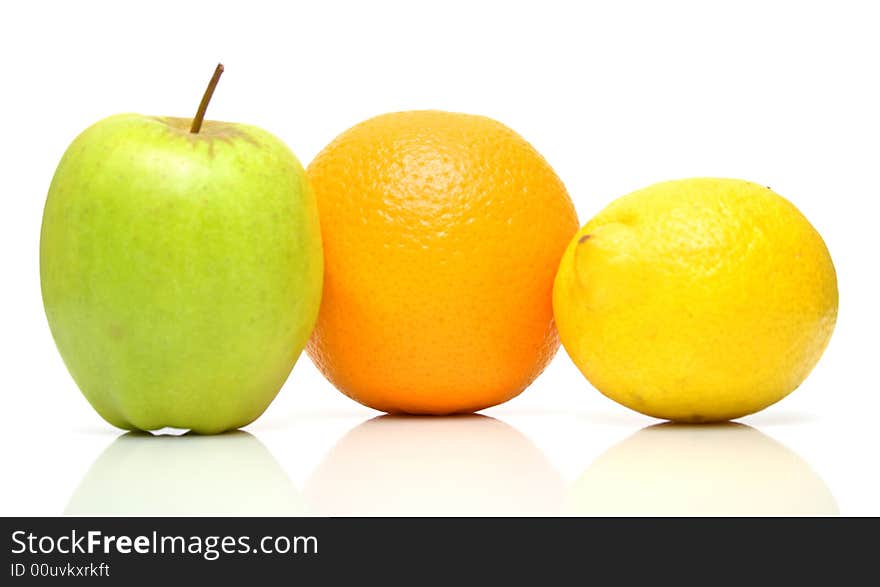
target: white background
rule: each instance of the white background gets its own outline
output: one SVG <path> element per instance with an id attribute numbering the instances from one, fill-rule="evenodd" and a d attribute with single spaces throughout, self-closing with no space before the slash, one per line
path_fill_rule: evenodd
<path id="1" fill-rule="evenodd" d="M 0 514 L 49 515 L 67 513 L 463 513 L 701 513 L 878 515 L 878 303 L 877 239 L 880 109 L 878 21 L 871 2 L 454 2 L 298 2 L 270 4 L 252 1 L 228 3 L 152 2 L 140 8 L 121 2 L 3 3 L 0 9 L 0 103 L 5 118 L 0 135 L 2 274 L 0 324 L 3 364 Z M 245 434 L 212 438 L 126 438 L 98 417 L 78 392 L 55 349 L 43 314 L 38 277 L 38 236 L 44 198 L 56 164 L 73 136 L 101 117 L 122 111 L 190 116 L 217 61 L 227 66 L 208 118 L 257 124 L 282 137 L 306 164 L 336 134 L 367 117 L 393 110 L 433 108 L 489 115 L 516 129 L 543 153 L 567 185 L 583 223 L 615 197 L 660 180 L 705 175 L 739 177 L 771 186 L 798 206 L 825 238 L 838 270 L 840 318 L 830 346 L 812 375 L 793 395 L 735 427 L 641 430 L 658 422 L 606 400 L 582 378 L 563 351 L 526 393 L 480 418 L 368 420 L 379 415 L 337 393 L 303 356 L 273 405 Z"/>

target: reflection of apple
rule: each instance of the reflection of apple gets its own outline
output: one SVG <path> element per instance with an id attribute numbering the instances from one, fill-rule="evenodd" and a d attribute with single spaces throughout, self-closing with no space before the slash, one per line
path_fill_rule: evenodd
<path id="1" fill-rule="evenodd" d="M 243 426 L 259 416 L 279 391 L 305 344 L 317 316 L 322 284 L 322 254 L 316 204 L 298 160 L 279 139 L 254 126 L 201 120 L 221 67 L 217 70 L 195 121 L 130 114 L 111 116 L 86 129 L 67 149 L 52 180 L 44 213 L 40 247 L 42 294 L 51 332 L 70 373 L 90 403 L 107 421 L 121 428 L 151 430 L 168 426 L 210 433 Z"/>
<path id="2" fill-rule="evenodd" d="M 254 436 L 242 431 L 236 431 L 212 437 L 188 434 L 183 436 L 154 436 L 143 433 L 127 433 L 117 438 L 100 456 L 90 468 L 69 502 L 64 514 L 92 515 L 301 515 L 305 512 L 300 494 L 268 450 Z"/>
<path id="3" fill-rule="evenodd" d="M 616 445 L 596 459 L 575 483 L 571 492 L 571 506 L 576 514 L 593 515 L 676 516 L 834 515 L 838 513 L 836 502 L 821 478 L 796 454 L 762 433 L 746 425 L 729 423 L 696 427 L 665 422 L 643 429 Z"/>
<path id="4" fill-rule="evenodd" d="M 564 492 L 562 480 L 543 455 L 527 438 L 506 423 L 487 417 L 475 415 L 435 418 L 386 415 L 369 420 L 353 429 L 329 452 L 307 483 L 305 490 L 307 500 L 316 513 L 330 515 L 479 515 L 552 515 L 560 510 Z"/>

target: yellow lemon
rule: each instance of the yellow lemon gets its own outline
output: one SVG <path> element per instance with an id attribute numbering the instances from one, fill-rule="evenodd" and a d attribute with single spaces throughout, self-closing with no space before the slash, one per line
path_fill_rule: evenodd
<path id="1" fill-rule="evenodd" d="M 805 379 L 826 348 L 836 321 L 838 300 L 836 276 L 830 255 L 820 235 L 793 205 L 767 187 L 740 180 L 699 178 L 659 183 L 615 200 L 582 228 L 566 249 L 554 284 L 553 309 L 562 345 L 587 379 L 606 396 L 640 413 L 671 420 L 697 422 L 733 419 L 758 411 L 785 397 Z"/>

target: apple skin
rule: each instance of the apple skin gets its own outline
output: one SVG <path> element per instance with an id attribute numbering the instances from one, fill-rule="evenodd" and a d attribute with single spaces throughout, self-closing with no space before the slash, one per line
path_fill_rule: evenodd
<path id="1" fill-rule="evenodd" d="M 63 155 L 51 184 L 44 212 L 40 243 L 40 270 L 43 301 L 51 332 L 69 372 L 89 402 L 104 419 L 118 428 L 148 430 L 171 426 L 205 434 L 234 429 L 252 422 L 267 408 L 288 377 L 315 324 L 322 290 L 323 258 L 316 203 L 300 163 L 283 142 L 261 128 L 206 120 L 199 134 L 189 133 L 190 120 L 121 113 L 98 122 L 78 136 Z"/>

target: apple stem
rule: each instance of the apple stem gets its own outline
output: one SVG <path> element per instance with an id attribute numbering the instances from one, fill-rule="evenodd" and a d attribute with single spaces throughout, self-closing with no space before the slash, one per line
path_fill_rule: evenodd
<path id="1" fill-rule="evenodd" d="M 196 114 L 191 124 L 190 132 L 196 135 L 200 131 L 206 112 L 209 103 L 211 99 L 220 77 L 224 70 L 224 66 L 219 62 L 212 76 L 204 93 Z"/>

